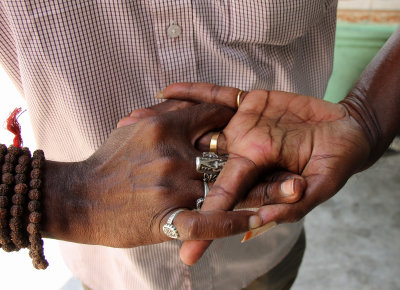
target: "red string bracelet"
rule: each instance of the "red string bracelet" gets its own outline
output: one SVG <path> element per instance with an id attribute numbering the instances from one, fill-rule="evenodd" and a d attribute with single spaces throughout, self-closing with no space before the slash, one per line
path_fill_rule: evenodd
<path id="1" fill-rule="evenodd" d="M 13 140 L 13 144 L 15 147 L 22 148 L 23 141 L 21 135 L 21 127 L 18 121 L 18 119 L 23 112 L 26 112 L 21 110 L 23 109 L 21 108 L 16 108 L 10 115 L 7 120 L 7 130 L 14 134 L 15 136 Z"/>

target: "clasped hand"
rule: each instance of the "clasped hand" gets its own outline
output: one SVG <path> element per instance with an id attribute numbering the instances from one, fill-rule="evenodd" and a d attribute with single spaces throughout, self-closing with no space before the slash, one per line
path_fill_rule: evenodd
<path id="1" fill-rule="evenodd" d="M 261 221 L 253 211 L 246 210 L 236 211 L 226 211 L 219 209 L 211 211 L 201 211 L 194 210 L 198 198 L 203 197 L 203 175 L 197 172 L 195 166 L 195 158 L 202 153 L 196 149 L 196 143 L 208 132 L 225 127 L 234 114 L 234 110 L 215 104 L 197 104 L 179 101 L 171 101 L 146 109 L 138 110 L 131 116 L 122 120 L 119 124 L 119 128 L 112 133 L 104 144 L 87 160 L 76 165 L 77 170 L 82 173 L 82 181 L 68 197 L 66 208 L 72 208 L 67 216 L 72 218 L 66 222 L 69 228 L 61 238 L 81 243 L 98 244 L 115 247 L 130 247 L 163 242 L 171 239 L 163 233 L 162 228 L 171 214 L 181 208 L 187 209 L 174 219 L 174 225 L 179 229 L 180 240 L 210 240 L 228 236 L 247 231 L 252 227 L 259 226 Z M 298 200 L 302 191 L 301 186 L 288 197 L 283 184 L 295 174 L 285 174 L 262 180 L 249 191 L 248 195 L 234 204 L 239 208 L 259 207 L 274 202 L 292 202 Z"/>
<path id="2" fill-rule="evenodd" d="M 293 204 L 283 203 L 261 206 L 257 213 L 264 225 L 273 221 L 279 223 L 298 221 L 317 205 L 330 198 L 343 186 L 350 176 L 357 172 L 367 163 L 371 148 L 365 133 L 344 105 L 332 103 L 306 96 L 276 91 L 257 90 L 242 94 L 240 107 L 224 129 L 218 141 L 218 152 L 229 153 L 229 160 L 213 186 L 204 203 L 201 212 L 221 210 L 228 212 L 233 209 L 238 201 L 242 200 L 251 189 L 259 180 L 284 169 L 288 172 L 299 175 L 307 181 L 307 187 L 301 200 Z M 183 83 L 169 86 L 163 92 L 163 98 L 189 101 L 213 103 L 236 109 L 238 89 L 199 83 Z M 210 241 L 185 241 L 181 249 L 181 259 L 188 264 L 193 264 L 199 259 L 211 242 Z M 209 140 L 207 135 L 202 139 Z M 152 111 L 152 114 L 160 113 Z"/>

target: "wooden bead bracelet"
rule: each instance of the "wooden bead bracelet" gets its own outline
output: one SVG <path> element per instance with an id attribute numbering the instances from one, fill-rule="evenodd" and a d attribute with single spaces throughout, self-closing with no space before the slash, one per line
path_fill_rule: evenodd
<path id="1" fill-rule="evenodd" d="M 0 167 L 1 171 L 0 198 L 0 246 L 5 252 L 17 251 L 22 248 L 29 247 L 29 254 L 32 259 L 34 267 L 38 269 L 46 269 L 48 265 L 43 252 L 43 243 L 40 224 L 42 216 L 41 211 L 41 204 L 42 172 L 45 162 L 44 154 L 42 150 L 36 150 L 31 159 L 31 154 L 28 148 L 20 148 L 12 145 L 8 148 L 4 145 L 0 143 Z"/>

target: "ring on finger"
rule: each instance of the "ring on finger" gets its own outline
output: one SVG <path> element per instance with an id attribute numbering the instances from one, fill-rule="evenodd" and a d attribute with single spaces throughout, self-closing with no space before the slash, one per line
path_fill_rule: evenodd
<path id="1" fill-rule="evenodd" d="M 218 175 L 226 163 L 228 156 L 226 155 L 219 156 L 216 154 L 212 152 L 204 152 L 203 151 L 202 156 L 196 157 L 196 171 L 200 173 L 207 174 L 211 176 Z"/>
<path id="2" fill-rule="evenodd" d="M 209 189 L 208 182 L 204 179 L 203 178 L 204 192 L 204 197 L 197 199 L 196 203 L 196 207 L 199 211 L 200 210 L 209 191 Z"/>
<path id="3" fill-rule="evenodd" d="M 221 133 L 221 131 L 217 132 L 215 132 L 212 136 L 210 142 L 209 151 L 214 153 L 218 153 L 218 139 Z"/>
<path id="4" fill-rule="evenodd" d="M 237 100 L 237 108 L 239 108 L 240 104 L 240 99 L 243 92 L 244 91 L 240 90 L 239 91 L 237 95 L 236 102 Z"/>
<path id="5" fill-rule="evenodd" d="M 180 237 L 179 233 L 177 229 L 173 223 L 173 221 L 178 214 L 186 210 L 184 209 L 179 209 L 177 210 L 171 214 L 166 223 L 166 224 L 163 225 L 163 232 L 169 237 L 173 239 L 177 239 Z"/>
<path id="6" fill-rule="evenodd" d="M 196 200 L 196 207 L 198 210 L 202 208 L 201 207 L 209 191 L 208 183 L 212 183 L 215 182 L 220 172 L 223 168 L 226 163 L 228 157 L 227 155 L 219 156 L 213 152 L 203 152 L 201 157 L 196 157 L 196 169 L 198 173 L 203 173 L 204 197 L 200 198 Z M 219 136 L 220 132 L 217 132 Z M 215 138 L 218 139 L 218 136 Z M 211 148 L 211 143 L 210 146 Z"/>

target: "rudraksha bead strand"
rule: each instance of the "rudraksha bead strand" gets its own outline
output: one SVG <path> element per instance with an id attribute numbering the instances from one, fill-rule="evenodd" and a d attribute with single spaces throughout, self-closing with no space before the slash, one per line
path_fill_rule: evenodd
<path id="1" fill-rule="evenodd" d="M 34 267 L 38 269 L 46 269 L 48 265 L 43 252 L 43 242 L 41 232 L 41 224 L 42 216 L 40 198 L 41 200 L 42 176 L 42 170 L 45 160 L 43 151 L 39 150 L 35 151 L 32 158 L 28 148 L 19 148 L 12 145 L 8 148 L 4 145 L 0 143 L 0 247 L 7 252 L 18 250 L 25 247 L 29 247 L 29 254 L 33 261 Z"/>
<path id="2" fill-rule="evenodd" d="M 28 239 L 28 235 L 26 231 L 26 227 L 23 226 L 24 222 L 24 218 L 25 208 L 27 204 L 26 200 L 26 196 L 28 192 L 28 187 L 26 184 L 29 167 L 22 163 L 20 163 L 20 160 L 23 161 L 22 156 L 26 156 L 26 158 L 30 158 L 30 154 L 29 150 L 18 148 L 19 150 L 14 149 L 10 145 L 9 152 L 11 147 L 15 154 L 19 154 L 16 159 L 17 164 L 15 167 L 15 171 L 14 180 L 15 184 L 14 189 L 14 193 L 12 197 L 12 205 L 10 211 L 11 218 L 9 224 L 11 231 L 10 235 L 13 242 L 17 250 L 25 248 L 29 245 Z"/>
<path id="3" fill-rule="evenodd" d="M 1 164 L 0 197 L 0 246 L 4 251 L 9 252 L 15 250 L 15 247 L 11 240 L 9 224 L 9 211 L 11 203 L 11 195 L 12 191 L 13 177 L 12 173 L 14 169 L 13 163 L 7 162 L 5 157 L 13 154 L 9 153 L 6 146 L 0 143 L 0 160 Z M 12 157 L 7 157 L 7 160 L 9 161 L 13 159 Z"/>
<path id="4" fill-rule="evenodd" d="M 0 144 L 0 154 L 5 155 L 6 154 L 8 150 L 7 151 L 7 146 L 4 144 Z"/>
<path id="5" fill-rule="evenodd" d="M 42 240 L 40 224 L 42 218 L 41 209 L 41 204 L 40 200 L 41 196 L 41 189 L 42 185 L 41 172 L 45 161 L 44 154 L 42 150 L 36 150 L 32 157 L 32 161 L 31 165 L 32 169 L 30 175 L 31 179 L 29 185 L 30 183 L 30 190 L 28 195 L 31 201 L 28 203 L 29 219 L 29 223 L 27 229 L 29 236 L 29 240 L 30 244 L 29 247 L 30 251 L 29 254 L 33 261 L 34 267 L 38 269 L 47 269 L 48 263 L 45 258 L 43 250 L 43 240 Z"/>
<path id="6" fill-rule="evenodd" d="M 12 197 L 12 206 L 10 210 L 10 213 L 12 217 L 10 220 L 11 238 L 17 249 L 26 248 L 29 244 L 28 239 L 28 235 L 26 229 L 26 224 L 24 219 L 25 209 L 27 204 L 26 200 L 26 196 L 28 191 L 28 187 L 25 183 L 20 183 L 15 185 L 14 190 L 14 194 Z"/>

